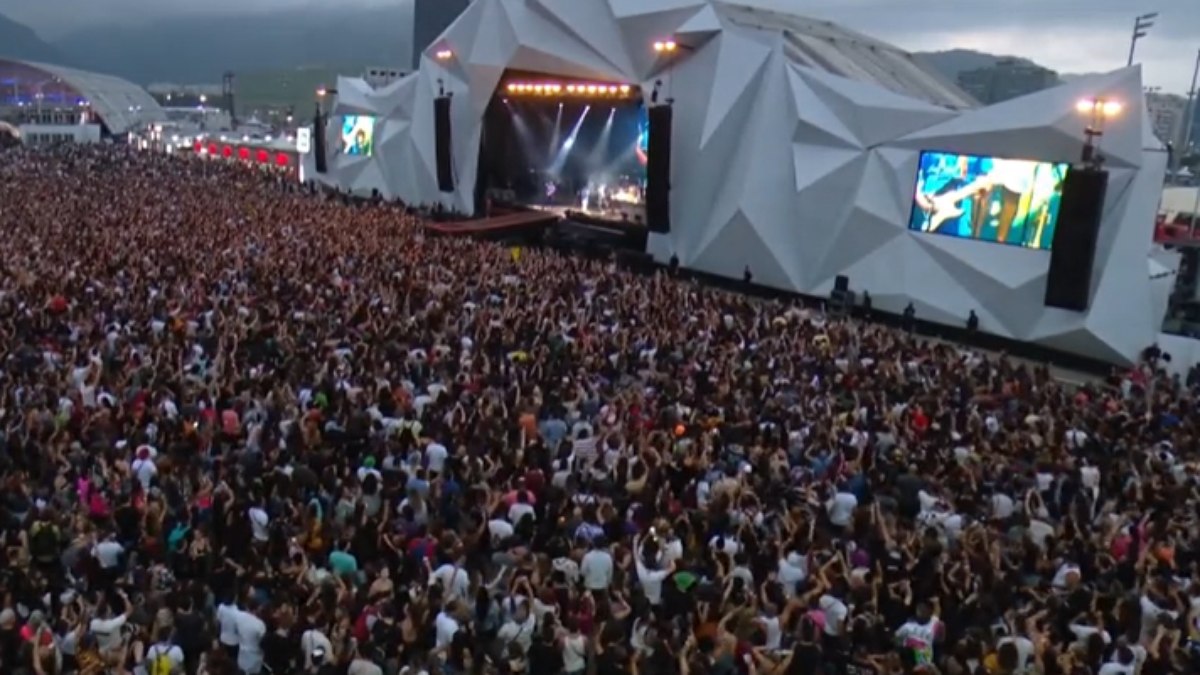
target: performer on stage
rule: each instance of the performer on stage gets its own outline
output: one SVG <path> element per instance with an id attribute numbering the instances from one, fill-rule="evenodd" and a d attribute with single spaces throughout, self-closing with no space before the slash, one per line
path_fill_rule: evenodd
<path id="1" fill-rule="evenodd" d="M 597 189 L 597 202 L 599 210 L 604 211 L 608 209 L 607 187 L 604 183 L 600 183 Z"/>
<path id="2" fill-rule="evenodd" d="M 590 184 L 586 184 L 581 193 L 581 211 L 587 212 L 589 208 L 589 204 L 592 188 Z"/>
<path id="3" fill-rule="evenodd" d="M 557 191 L 557 184 L 553 181 L 547 181 L 545 185 L 545 195 L 547 204 L 552 204 Z"/>

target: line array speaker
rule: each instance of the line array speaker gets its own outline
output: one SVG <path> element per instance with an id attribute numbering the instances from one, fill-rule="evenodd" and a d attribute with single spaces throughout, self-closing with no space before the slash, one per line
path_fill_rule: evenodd
<path id="1" fill-rule="evenodd" d="M 323 174 L 327 172 L 327 166 L 326 122 L 324 116 L 318 112 L 314 115 L 313 122 L 314 146 L 313 148 L 316 171 Z"/>
<path id="2" fill-rule="evenodd" d="M 1103 170 L 1084 168 L 1071 168 L 1064 182 L 1058 220 L 1054 235 L 1044 305 L 1080 312 L 1086 311 L 1090 302 L 1091 276 L 1108 181 L 1108 173 Z"/>
<path id="3" fill-rule="evenodd" d="M 439 96 L 435 101 L 435 125 L 437 176 L 439 190 L 443 192 L 454 192 L 455 186 L 452 158 L 451 125 L 450 107 L 451 98 L 447 96 Z"/>
<path id="4" fill-rule="evenodd" d="M 672 105 L 657 105 L 649 109 L 647 184 L 646 191 L 647 215 L 647 225 L 650 232 L 665 233 L 670 232 L 670 200 L 671 148 L 673 116 Z"/>

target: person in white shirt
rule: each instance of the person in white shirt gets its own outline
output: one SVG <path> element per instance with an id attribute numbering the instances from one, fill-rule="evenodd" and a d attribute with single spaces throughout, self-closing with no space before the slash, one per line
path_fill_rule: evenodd
<path id="1" fill-rule="evenodd" d="M 457 602 L 448 602 L 435 619 L 435 648 L 440 650 L 449 646 L 455 635 L 460 629 L 460 623 L 456 617 L 460 614 Z"/>
<path id="2" fill-rule="evenodd" d="M 653 606 L 659 606 L 662 601 L 663 583 L 671 574 L 674 570 L 674 562 L 667 568 L 649 568 L 644 561 L 646 557 L 642 550 L 640 538 L 635 540 L 634 549 L 638 579 L 642 587 L 643 592 L 648 603 Z"/>
<path id="3" fill-rule="evenodd" d="M 158 472 L 155 460 L 153 449 L 148 446 L 141 446 L 138 450 L 136 457 L 131 465 L 131 469 L 144 490 L 149 491 L 154 478 Z"/>
<path id="4" fill-rule="evenodd" d="M 1132 649 L 1126 645 L 1120 645 L 1112 656 L 1110 661 L 1102 666 L 1097 675 L 1133 675 L 1137 672 L 1136 665 L 1136 658 Z"/>
<path id="5" fill-rule="evenodd" d="M 181 648 L 171 642 L 172 627 L 161 627 L 158 632 L 158 641 L 146 650 L 144 660 L 147 673 L 153 673 L 155 664 L 160 658 L 165 656 L 171 664 L 170 673 L 182 673 L 184 670 L 185 656 Z"/>
<path id="6" fill-rule="evenodd" d="M 1003 521 L 1009 519 L 1015 513 L 1015 503 L 1011 496 L 1001 491 L 997 491 L 991 496 L 992 519 Z"/>
<path id="7" fill-rule="evenodd" d="M 497 634 L 497 639 L 504 645 L 514 644 L 518 645 L 522 653 L 527 652 L 532 642 L 533 635 L 536 628 L 536 620 L 527 603 L 514 603 L 511 610 L 512 613 L 508 620 L 502 625 Z"/>
<path id="8" fill-rule="evenodd" d="M 824 634 L 826 638 L 839 639 L 845 632 L 845 622 L 849 613 L 849 607 L 840 599 L 839 595 L 826 593 L 819 598 L 818 604 L 824 615 Z"/>
<path id="9" fill-rule="evenodd" d="M 602 546 L 602 539 L 592 540 L 590 550 L 583 556 L 580 566 L 580 572 L 583 578 L 584 585 L 587 590 L 595 592 L 608 590 L 612 582 L 614 571 L 614 562 L 610 551 Z"/>
<path id="10" fill-rule="evenodd" d="M 855 495 L 846 491 L 838 490 L 831 498 L 826 501 L 825 506 L 830 521 L 835 527 L 845 528 L 851 525 L 855 509 L 858 505 L 858 501 Z"/>
<path id="11" fill-rule="evenodd" d="M 790 599 L 795 596 L 798 585 L 808 577 L 807 561 L 806 557 L 794 552 L 778 560 L 776 575 L 781 586 L 785 598 Z"/>
<path id="12" fill-rule="evenodd" d="M 564 621 L 566 630 L 561 640 L 562 650 L 562 668 L 565 675 L 582 675 L 587 669 L 586 655 L 587 651 L 587 638 L 580 633 L 577 624 L 573 618 L 569 617 Z"/>
<path id="13" fill-rule="evenodd" d="M 237 661 L 239 643 L 236 624 L 237 618 L 241 611 L 234 601 L 218 604 L 216 615 L 219 631 L 218 642 L 233 662 Z"/>
<path id="14" fill-rule="evenodd" d="M 311 628 L 302 633 L 300 642 L 305 661 L 305 667 L 309 669 L 313 667 L 312 659 L 315 651 L 320 650 L 327 655 L 332 655 L 333 651 L 333 647 L 331 642 L 325 634 L 316 628 Z"/>
<path id="15" fill-rule="evenodd" d="M 524 490 L 518 490 L 516 494 L 517 500 L 509 509 L 508 514 L 508 518 L 509 522 L 515 525 L 519 525 L 526 516 L 536 518 L 535 510 L 532 504 L 529 503 L 528 493 Z"/>
<path id="16" fill-rule="evenodd" d="M 942 630 L 940 621 L 929 604 L 925 602 L 918 603 L 916 616 L 905 623 L 895 632 L 895 639 L 898 646 L 911 651 L 914 661 L 918 665 L 933 664 L 933 652 L 935 644 L 940 638 Z"/>
<path id="17" fill-rule="evenodd" d="M 121 561 L 121 557 L 125 552 L 124 547 L 116 541 L 115 535 L 110 535 L 102 541 L 95 544 L 92 549 L 92 554 L 103 570 L 110 571 L 118 568 Z"/>
<path id="18" fill-rule="evenodd" d="M 515 527 L 509 522 L 502 518 L 492 518 L 488 524 L 488 528 L 490 537 L 493 543 L 499 543 L 513 536 L 515 532 Z"/>
<path id="19" fill-rule="evenodd" d="M 445 446 L 433 440 L 426 448 L 424 455 L 427 470 L 432 474 L 441 474 L 444 470 L 446 460 L 449 456 L 449 451 Z"/>
<path id="20" fill-rule="evenodd" d="M 251 525 L 252 535 L 255 542 L 264 543 L 269 542 L 269 532 L 270 518 L 266 511 L 259 505 L 249 507 L 248 516 Z"/>
<path id="21" fill-rule="evenodd" d="M 122 613 L 116 616 L 111 615 L 111 610 L 105 602 L 101 611 L 102 617 L 92 619 L 89 625 L 90 632 L 96 637 L 98 646 L 103 654 L 120 648 L 122 644 L 121 630 L 127 621 L 131 608 L 130 601 L 124 591 L 120 589 L 119 593 L 124 606 Z"/>
<path id="22" fill-rule="evenodd" d="M 460 560 L 453 564 L 449 563 L 443 564 L 433 571 L 429 578 L 429 585 L 441 584 L 444 592 L 444 596 L 447 600 L 468 599 L 470 592 L 470 575 L 463 567 L 465 560 Z"/>
<path id="23" fill-rule="evenodd" d="M 663 526 L 660 530 L 662 536 L 660 540 L 659 566 L 667 566 L 683 557 L 683 546 L 682 542 L 672 529 L 669 524 Z"/>
<path id="24" fill-rule="evenodd" d="M 708 542 L 710 549 L 722 552 L 730 556 L 736 555 L 742 551 L 742 544 L 735 536 L 729 535 L 714 535 Z"/>
<path id="25" fill-rule="evenodd" d="M 755 619 L 755 622 L 763 632 L 765 638 L 763 648 L 769 651 L 775 651 L 781 649 L 782 645 L 783 628 L 779 614 L 776 607 L 768 603 L 764 608 L 762 614 Z"/>
<path id="26" fill-rule="evenodd" d="M 997 642 L 997 659 L 1002 668 L 1007 668 L 1006 672 L 1019 673 L 1026 672 L 1034 663 L 1036 648 L 1033 642 L 1027 638 L 1020 636 L 1011 636 L 1003 638 Z"/>
<path id="27" fill-rule="evenodd" d="M 238 640 L 238 651 L 237 664 L 239 669 L 247 675 L 257 675 L 262 671 L 263 661 L 262 641 L 267 631 L 266 624 L 256 615 L 256 608 L 252 605 L 249 609 L 240 611 L 236 617 L 236 629 Z"/>

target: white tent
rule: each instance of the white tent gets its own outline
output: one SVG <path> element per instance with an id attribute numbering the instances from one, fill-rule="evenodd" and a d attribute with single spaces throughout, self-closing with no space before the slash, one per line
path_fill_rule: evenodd
<path id="1" fill-rule="evenodd" d="M 660 262 L 676 254 L 683 266 L 736 279 L 749 264 L 758 283 L 824 297 L 838 275 L 847 275 L 853 289 L 870 291 L 877 308 L 898 312 L 911 301 L 922 319 L 960 326 L 973 309 L 987 332 L 1111 361 L 1131 361 L 1156 338 L 1165 311 L 1171 278 L 1149 274 L 1152 234 L 1168 154 L 1154 137 L 1144 106 L 1140 68 L 1126 68 L 983 108 L 901 50 L 828 23 L 717 0 L 476 0 L 421 57 L 419 71 L 378 91 L 357 79 L 340 79 L 333 116 L 362 113 L 379 116 L 373 158 L 338 155 L 338 129 L 328 130 L 330 169 L 323 179 L 346 188 L 472 211 L 484 112 L 507 70 L 636 85 L 647 95 L 658 80 L 669 81 L 675 109 L 672 137 L 671 233 L 651 235 L 647 249 Z M 913 232 L 908 223 L 920 152 L 932 150 L 1061 162 L 1079 160 L 1085 123 L 1075 110 L 1081 97 L 1126 101 L 1126 112 L 1106 125 L 1102 146 L 1110 176 L 1092 279 L 1091 310 L 1079 314 L 1043 306 L 1050 252 Z M 458 189 L 447 195 L 437 191 L 433 102 L 442 86 L 452 94 L 453 163 Z M 686 47 L 671 59 L 655 53 L 650 44 L 668 37 Z"/>
<path id="2" fill-rule="evenodd" d="M 1196 210 L 1197 198 L 1200 187 L 1168 187 L 1163 189 L 1160 211 L 1172 219 L 1178 214 L 1190 215 Z"/>

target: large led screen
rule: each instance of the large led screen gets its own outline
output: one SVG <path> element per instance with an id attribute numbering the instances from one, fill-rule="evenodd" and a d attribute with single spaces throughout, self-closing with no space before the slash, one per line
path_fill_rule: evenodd
<path id="1" fill-rule="evenodd" d="M 909 228 L 917 231 L 1047 250 L 1051 248 L 1062 197 L 1063 182 L 1069 169 L 1068 164 L 927 151 L 921 154 L 914 200 Z"/>
<path id="2" fill-rule="evenodd" d="M 347 155 L 369 157 L 373 154 L 373 143 L 374 129 L 376 120 L 373 116 L 347 115 L 343 118 L 342 135 L 343 153 Z"/>

